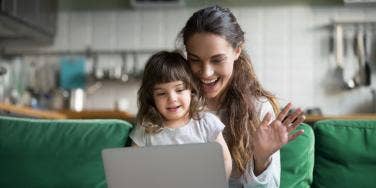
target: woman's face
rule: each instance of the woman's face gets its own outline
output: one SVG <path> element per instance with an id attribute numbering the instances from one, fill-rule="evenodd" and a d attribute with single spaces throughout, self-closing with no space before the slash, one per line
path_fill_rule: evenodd
<path id="1" fill-rule="evenodd" d="M 201 86 L 203 90 L 205 97 L 209 99 L 218 99 L 223 93 L 227 87 L 233 72 L 234 61 L 238 59 L 242 48 L 239 47 L 235 49 L 223 38 L 221 36 L 209 33 L 197 33 L 190 37 L 187 42 L 186 46 L 187 54 L 187 58 L 190 64 L 190 66 L 195 76 L 200 79 Z"/>

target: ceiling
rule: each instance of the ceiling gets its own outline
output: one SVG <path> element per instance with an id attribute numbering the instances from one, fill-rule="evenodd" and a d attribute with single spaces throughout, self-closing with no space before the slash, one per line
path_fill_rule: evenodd
<path id="1" fill-rule="evenodd" d="M 279 5 L 277 6 L 290 5 L 315 5 L 319 6 L 323 5 L 327 6 L 336 5 L 343 5 L 343 0 L 282 0 L 284 1 L 278 0 L 182 0 L 184 6 L 181 8 L 198 7 L 216 4 L 223 6 L 272 6 Z M 120 9 L 135 9 L 131 5 L 131 0 L 59 0 L 59 10 L 63 11 L 80 10 L 97 10 Z"/>

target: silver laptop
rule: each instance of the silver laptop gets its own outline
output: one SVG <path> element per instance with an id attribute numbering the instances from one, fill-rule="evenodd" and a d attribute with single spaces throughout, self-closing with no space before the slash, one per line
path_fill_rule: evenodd
<path id="1" fill-rule="evenodd" d="M 133 147 L 106 149 L 102 150 L 102 155 L 107 183 L 109 188 L 198 188 L 228 188 L 228 183 L 225 177 L 225 170 L 222 149 L 218 143 L 201 143 L 199 144 L 173 145 L 165 146 L 137 147 Z"/>

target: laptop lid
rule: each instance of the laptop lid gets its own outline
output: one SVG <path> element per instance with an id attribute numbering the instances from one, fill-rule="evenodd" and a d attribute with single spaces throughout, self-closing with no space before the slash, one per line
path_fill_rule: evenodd
<path id="1" fill-rule="evenodd" d="M 201 143 L 197 144 L 173 145 L 163 146 L 141 147 L 134 147 L 103 149 L 102 155 L 108 188 L 144 188 L 151 187 L 155 188 L 159 187 L 166 188 L 190 188 L 194 187 L 217 188 L 228 188 L 228 183 L 225 177 L 225 170 L 222 149 L 218 143 Z"/>

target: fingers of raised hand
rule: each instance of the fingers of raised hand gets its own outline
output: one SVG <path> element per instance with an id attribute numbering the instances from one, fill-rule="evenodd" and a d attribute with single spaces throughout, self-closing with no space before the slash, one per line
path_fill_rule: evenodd
<path id="1" fill-rule="evenodd" d="M 280 145 L 282 146 L 282 145 L 287 143 L 288 141 L 288 136 L 287 127 L 284 126 L 281 121 L 277 120 L 276 120 L 271 123 L 271 126 L 273 130 L 275 138 L 279 138 Z"/>
<path id="2" fill-rule="evenodd" d="M 288 141 L 291 141 L 295 139 L 299 136 L 304 133 L 304 130 L 300 130 L 296 132 L 295 133 L 288 136 Z"/>
<path id="3" fill-rule="evenodd" d="M 280 121 L 283 121 L 287 115 L 292 106 L 291 102 L 290 104 L 289 102 L 278 115 L 276 119 Z"/>
<path id="4" fill-rule="evenodd" d="M 262 121 L 260 125 L 261 126 L 268 126 L 268 125 L 271 120 L 271 113 L 269 112 L 267 112 Z"/>
<path id="5" fill-rule="evenodd" d="M 290 127 L 291 123 L 296 122 L 299 118 L 299 117 L 303 116 L 303 112 L 299 107 L 298 109 L 293 112 L 293 113 L 289 115 L 282 121 L 284 125 L 288 127 L 289 125 Z"/>
<path id="6" fill-rule="evenodd" d="M 291 125 L 287 127 L 288 132 L 292 132 L 291 131 L 296 129 L 305 119 L 305 117 L 303 113 L 301 113 L 295 120 L 292 124 L 293 125 Z"/>

